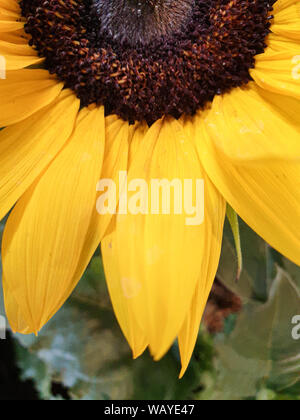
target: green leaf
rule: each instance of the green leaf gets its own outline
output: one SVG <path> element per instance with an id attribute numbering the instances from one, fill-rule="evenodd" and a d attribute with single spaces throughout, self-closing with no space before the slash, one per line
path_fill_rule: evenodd
<path id="1" fill-rule="evenodd" d="M 238 267 L 237 274 L 237 280 L 239 280 L 242 271 L 243 265 L 243 261 L 241 245 L 240 232 L 239 225 L 239 221 L 237 213 L 235 212 L 229 204 L 227 204 L 227 209 L 226 211 L 227 217 L 231 227 L 234 239 L 237 258 Z"/>
<path id="2" fill-rule="evenodd" d="M 257 393 L 256 400 L 261 401 L 266 401 L 275 400 L 276 398 L 276 393 L 273 391 L 272 390 L 263 388 Z"/>
<path id="3" fill-rule="evenodd" d="M 224 284 L 246 301 L 253 299 L 264 302 L 268 299 L 267 269 L 266 262 L 267 254 L 266 243 L 241 220 L 239 220 L 240 234 L 240 238 L 243 257 L 243 270 L 238 282 L 236 280 L 236 273 L 238 269 L 236 255 L 235 245 L 230 226 L 228 222 L 225 223 L 223 243 L 218 275 Z"/>
<path id="4" fill-rule="evenodd" d="M 213 396 L 217 400 L 219 395 L 226 399 L 238 399 L 255 397 L 257 389 L 261 387 L 279 391 L 294 386 L 299 380 L 300 364 L 299 341 L 292 339 L 292 319 L 295 315 L 300 313 L 300 296 L 299 291 L 290 277 L 282 269 L 278 268 L 276 277 L 271 286 L 268 301 L 264 304 L 253 302 L 246 305 L 238 320 L 235 330 L 228 339 L 216 341 L 218 356 L 217 368 L 218 368 L 217 388 Z"/>
<path id="5" fill-rule="evenodd" d="M 18 368 L 19 366 L 21 372 L 20 379 L 24 381 L 34 379 L 36 386 L 37 391 L 42 399 L 49 400 L 53 398 L 51 391 L 52 380 L 51 373 L 47 365 L 34 354 L 27 350 L 27 349 L 16 342 L 16 346 L 15 346 L 18 363 Z"/>

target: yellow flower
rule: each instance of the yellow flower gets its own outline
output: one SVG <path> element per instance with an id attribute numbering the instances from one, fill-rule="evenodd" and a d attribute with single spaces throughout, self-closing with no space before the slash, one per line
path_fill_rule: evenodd
<path id="1" fill-rule="evenodd" d="M 138 1 L 129 14 L 127 9 L 118 9 L 118 0 L 54 0 L 47 2 L 39 0 L 0 0 L 0 127 L 7 127 L 0 132 L 0 220 L 11 210 L 5 229 L 2 248 L 4 293 L 7 315 L 13 330 L 24 333 L 38 332 L 63 304 L 75 287 L 101 241 L 102 251 L 109 290 L 118 321 L 136 357 L 148 347 L 156 360 L 162 357 L 178 336 L 182 365 L 181 376 L 187 368 L 196 340 L 201 319 L 219 262 L 226 202 L 230 204 L 247 223 L 272 246 L 296 263 L 300 262 L 300 0 L 277 0 L 271 11 L 266 1 L 178 0 L 175 9 L 168 2 Z M 105 178 L 117 181 L 120 171 L 128 171 L 128 179 L 203 179 L 205 183 L 205 219 L 200 226 L 186 226 L 185 215 L 128 214 L 100 215 L 96 209 L 98 180 Z"/>

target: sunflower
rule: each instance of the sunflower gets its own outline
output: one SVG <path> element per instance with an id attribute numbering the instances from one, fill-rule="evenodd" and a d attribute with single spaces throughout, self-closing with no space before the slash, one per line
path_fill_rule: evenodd
<path id="1" fill-rule="evenodd" d="M 181 376 L 185 372 L 193 351 L 201 319 L 218 267 L 227 202 L 260 235 L 272 246 L 294 262 L 300 263 L 300 1 L 293 0 L 0 0 L 0 36 L 1 76 L 0 131 L 0 220 L 9 213 L 2 242 L 3 283 L 7 315 L 12 329 L 25 334 L 37 333 L 62 305 L 76 286 L 100 242 L 110 296 L 119 324 L 136 358 L 148 347 L 155 360 L 160 359 L 178 337 L 182 366 Z M 197 226 L 186 226 L 184 214 L 99 214 L 96 205 L 99 194 L 95 188 L 100 178 L 117 181 L 120 171 L 127 171 L 129 179 L 204 179 L 204 223 Z"/>

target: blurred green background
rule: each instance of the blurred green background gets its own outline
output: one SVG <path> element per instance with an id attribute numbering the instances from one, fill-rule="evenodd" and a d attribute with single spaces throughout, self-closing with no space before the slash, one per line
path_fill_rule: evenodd
<path id="1" fill-rule="evenodd" d="M 17 368 L 18 381 L 31 381 L 38 398 L 47 400 L 58 399 L 92 400 L 111 399 L 131 399 L 260 400 L 300 400 L 300 341 L 292 338 L 292 318 L 300 313 L 300 269 L 273 250 L 241 221 L 240 223 L 244 267 L 240 279 L 236 281 L 237 265 L 236 251 L 230 226 L 226 222 L 221 262 L 216 282 L 209 301 L 192 361 L 186 374 L 182 380 L 178 379 L 180 364 L 178 350 L 176 343 L 163 360 L 157 363 L 153 362 L 147 352 L 137 360 L 133 361 L 127 344 L 121 333 L 114 316 L 107 291 L 100 254 L 95 255 L 82 280 L 69 300 L 42 331 L 39 337 L 15 335 L 10 350 Z M 0 314 L 4 314 L 3 302 L 0 294 Z M 5 381 L 0 369 L 0 381 L 5 388 Z M 0 363 L 4 341 L 0 342 Z"/>

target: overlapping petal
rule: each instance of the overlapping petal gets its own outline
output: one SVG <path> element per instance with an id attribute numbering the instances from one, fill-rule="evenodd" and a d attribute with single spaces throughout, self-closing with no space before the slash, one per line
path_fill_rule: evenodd
<path id="1" fill-rule="evenodd" d="M 273 103 L 264 99 L 263 91 L 256 87 L 255 84 L 251 84 L 245 88 L 238 88 L 225 95 L 215 97 L 211 109 L 203 115 L 204 123 L 209 134 L 217 149 L 229 159 L 233 161 L 246 162 L 254 161 L 258 159 L 264 160 L 277 159 L 288 159 L 296 161 L 300 159 L 300 144 L 299 140 L 300 132 L 300 116 L 295 113 L 294 108 L 283 110 L 282 107 L 274 107 Z M 297 102 L 291 98 L 290 104 Z M 278 102 L 282 101 L 278 96 Z M 296 105 L 297 110 L 300 107 Z"/>
<path id="2" fill-rule="evenodd" d="M 274 5 L 274 11 L 273 9 L 274 19 L 271 29 L 273 33 L 292 39 L 300 41 L 300 4 L 299 0 L 278 0 Z"/>
<path id="3" fill-rule="evenodd" d="M 291 96 L 299 100 L 300 98 L 300 42 L 298 48 L 283 50 L 279 52 L 275 52 L 272 50 L 267 49 L 266 52 L 256 57 L 256 64 L 254 69 L 250 71 L 251 76 L 259 86 L 263 88 L 279 94 Z"/>
<path id="4" fill-rule="evenodd" d="M 292 40 L 282 36 L 273 33 L 269 34 L 267 41 L 268 43 L 268 52 L 270 53 L 275 52 L 273 53 L 291 52 L 294 58 L 296 51 L 296 55 L 298 54 L 299 48 L 299 42 L 296 41 L 298 40 Z"/>
<path id="5" fill-rule="evenodd" d="M 110 267 L 105 255 L 113 251 L 118 263 L 117 273 L 112 274 L 111 269 L 106 268 L 108 284 L 114 283 L 112 297 L 119 320 L 124 318 L 124 307 L 130 306 L 133 316 L 146 338 L 154 358 L 159 359 L 168 349 L 180 331 L 189 310 L 199 279 L 205 282 L 207 278 L 202 278 L 201 264 L 207 257 L 207 235 L 211 233 L 209 226 L 214 220 L 214 214 L 207 214 L 208 204 L 205 208 L 204 222 L 199 221 L 193 226 L 188 224 L 186 211 L 176 212 L 173 206 L 169 214 L 156 213 L 151 206 L 157 204 L 153 197 L 135 214 L 130 205 L 131 200 L 139 202 L 139 198 L 129 195 L 129 213 L 117 215 L 115 229 L 106 245 L 104 256 L 105 266 Z M 178 180 L 182 182 L 188 179 L 194 182 L 204 180 L 205 188 L 205 200 L 210 200 L 210 194 L 217 194 L 207 180 L 192 143 L 187 137 L 179 122 L 172 119 L 165 121 L 157 121 L 148 131 L 143 139 L 139 134 L 133 138 L 131 146 L 134 150 L 135 156 L 130 165 L 127 184 L 134 189 L 134 183 L 144 180 L 149 187 L 152 180 Z M 222 223 L 223 211 L 213 210 L 221 218 L 215 223 Z M 200 201 L 203 205 L 203 196 Z"/>
<path id="6" fill-rule="evenodd" d="M 16 70 L 25 68 L 29 66 L 42 63 L 43 59 L 39 57 L 34 49 L 26 43 L 18 43 L 18 44 L 11 42 L 1 40 L 0 36 L 0 56 L 5 59 L 5 68 L 7 71 L 12 70 Z"/>
<path id="7" fill-rule="evenodd" d="M 223 229 L 225 206 L 224 199 L 216 189 L 207 176 L 205 180 L 207 186 L 205 199 L 206 205 L 206 212 L 205 231 L 206 242 L 205 253 L 199 262 L 201 265 L 201 272 L 193 299 L 185 320 L 178 337 L 182 366 L 180 377 L 183 376 L 189 364 L 199 332 L 199 327 L 214 280 L 219 263 L 223 233 Z M 194 139 L 198 137 L 195 131 L 196 126 L 191 121 L 183 123 L 186 133 Z"/>
<path id="8" fill-rule="evenodd" d="M 102 242 L 101 246 L 107 278 L 109 278 L 108 287 L 115 313 L 121 328 L 132 350 L 134 358 L 142 354 L 148 344 L 147 339 L 144 334 L 135 318 L 129 301 L 120 290 L 122 290 L 121 279 L 118 264 L 118 258 L 116 249 L 112 244 L 114 240 L 115 233 L 111 233 L 115 228 L 115 218 L 109 232 Z M 114 120 L 114 117 L 110 117 L 112 121 L 108 128 L 107 132 L 116 144 L 123 144 L 123 150 L 113 150 L 107 155 L 106 164 L 106 169 L 102 177 L 109 174 L 113 175 L 111 179 L 116 183 L 118 197 L 119 191 L 118 179 L 120 171 L 128 171 L 128 163 L 132 162 L 134 147 L 140 141 L 136 140 L 138 136 L 145 134 L 145 131 L 140 129 L 144 125 L 139 125 L 137 129 L 133 128 L 134 132 L 127 133 L 128 143 L 124 145 L 124 126 L 128 125 L 120 122 L 120 120 Z M 129 143 L 130 145 L 130 151 L 131 159 L 128 152 Z M 134 134 L 135 142 L 131 141 Z M 127 148 L 125 153 L 124 146 Z M 123 128 L 122 132 L 119 128 Z"/>
<path id="9" fill-rule="evenodd" d="M 9 43 L 12 44 L 28 44 L 30 37 L 29 35 L 25 33 L 24 29 L 20 29 L 22 30 L 19 30 L 11 32 L 0 32 L 0 41 L 4 41 Z M 30 51 L 34 54 L 34 50 Z"/>
<path id="10" fill-rule="evenodd" d="M 54 77 L 50 76 L 49 71 L 36 69 L 32 70 L 22 70 L 7 72 L 6 79 L 0 81 L 0 95 L 1 99 L 0 106 L 0 127 L 5 127 L 20 122 L 51 103 L 55 100 L 63 88 L 63 84 L 57 81 Z"/>
<path id="11" fill-rule="evenodd" d="M 0 32 L 6 32 L 15 31 L 20 29 L 24 27 L 24 23 L 13 19 L 9 19 L 5 16 L 1 15 L 3 16 L 0 16 Z"/>
<path id="12" fill-rule="evenodd" d="M 222 195 L 245 221 L 251 227 L 271 245 L 288 258 L 300 266 L 300 163 L 283 159 L 271 160 L 267 163 L 259 159 L 248 164 L 244 162 L 235 162 L 221 154 L 202 119 L 198 117 L 196 122 L 199 128 L 198 147 L 202 162 L 209 176 Z M 241 144 L 240 147 L 247 147 L 247 144 Z"/>
<path id="13" fill-rule="evenodd" d="M 6 1 L 2 0 L 0 4 L 0 58 L 1 56 L 0 68 L 3 73 L 3 66 L 6 71 L 22 69 L 32 65 L 42 63 L 43 58 L 38 57 L 37 53 L 28 43 L 29 38 L 24 29 L 24 20 L 21 16 L 21 12 L 17 1 Z"/>
<path id="14" fill-rule="evenodd" d="M 46 167 L 55 157 L 65 144 L 73 130 L 76 117 L 79 107 L 79 101 L 70 90 L 64 90 L 54 102 L 20 123 L 8 127 L 0 132 L 0 220 L 5 216 L 15 203 Z"/>
<path id="15" fill-rule="evenodd" d="M 76 285 L 79 278 L 74 277 L 83 249 L 96 202 L 96 187 L 101 169 L 104 153 L 105 122 L 103 108 L 96 108 L 92 110 L 84 109 L 79 114 L 74 132 L 65 147 L 48 168 L 22 197 L 16 205 L 8 219 L 3 236 L 3 266 L 4 286 L 13 297 L 17 305 L 15 313 L 10 309 L 8 316 L 13 329 L 19 328 L 19 310 L 30 331 L 39 331 L 53 313 L 55 313 Z"/>
<path id="16" fill-rule="evenodd" d="M 5 32 L 14 31 L 20 29 L 24 27 L 24 19 L 21 17 L 20 8 L 17 1 L 9 0 L 6 1 L 2 0 L 0 2 L 0 32 Z"/>
<path id="17" fill-rule="evenodd" d="M 134 315 L 129 299 L 122 292 L 123 286 L 121 282 L 121 276 L 119 271 L 118 258 L 116 247 L 113 245 L 115 241 L 114 237 L 116 233 L 109 233 L 103 240 L 101 244 L 102 253 L 104 261 L 106 274 L 108 281 L 108 288 L 115 313 L 120 326 L 132 350 L 133 356 L 135 358 L 141 355 L 148 345 L 148 342 L 145 334 L 142 330 Z"/>
<path id="18" fill-rule="evenodd" d="M 13 16 L 20 14 L 20 7 L 17 0 L 0 0 L 0 12 L 6 13 L 4 12 L 6 12 Z"/>
<path id="19" fill-rule="evenodd" d="M 105 120 L 105 148 L 103 164 L 98 179 L 108 178 L 117 183 L 119 171 L 126 171 L 128 159 L 128 143 L 130 135 L 130 129 L 127 123 L 115 117 L 107 117 Z M 109 226 L 113 215 L 111 213 L 103 214 L 99 213 L 97 203 L 101 192 L 97 192 L 97 198 L 94 204 L 92 215 L 90 219 L 88 230 L 85 237 L 85 242 L 82 247 L 81 254 L 74 273 L 72 282 L 77 283 L 82 276 L 89 262 L 94 254 Z M 68 296 L 63 295 L 61 299 L 61 305 Z M 55 315 L 53 312 L 50 316 Z"/>

